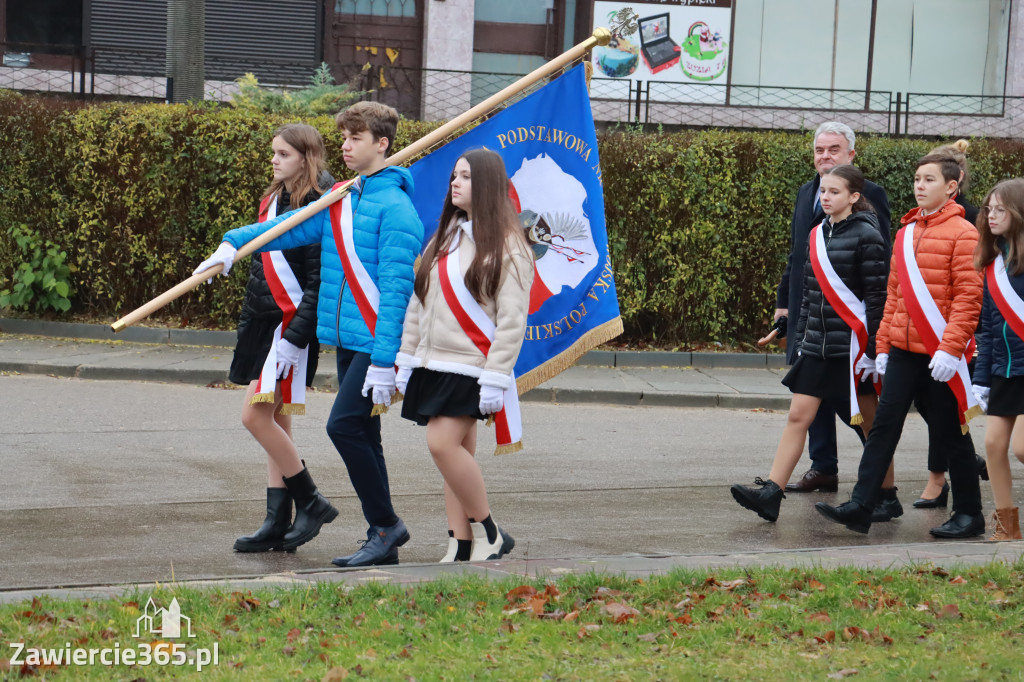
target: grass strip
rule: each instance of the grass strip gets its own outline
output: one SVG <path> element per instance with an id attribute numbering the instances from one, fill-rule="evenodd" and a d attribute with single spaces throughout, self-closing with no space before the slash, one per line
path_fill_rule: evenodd
<path id="1" fill-rule="evenodd" d="M 708 571 L 679 570 L 641 580 L 595 573 L 532 581 L 451 577 L 416 585 L 323 583 L 240 592 L 164 584 L 112 599 L 58 599 L 46 597 L 0 606 L 0 679 L 150 680 L 166 678 L 216 680 L 680 680 L 877 679 L 1020 680 L 1024 635 L 1024 560 L 946 570 L 926 564 L 883 571 L 854 568 L 767 568 Z M 78 649 L 144 650 L 184 664 L 69 665 L 67 660 Z M 175 598 L 183 616 L 180 639 L 153 633 L 143 619 L 141 636 L 134 636 L 151 598 L 157 609 L 170 609 Z M 61 664 L 41 660 L 42 651 L 67 654 Z M 203 660 L 216 646 L 217 662 Z"/>

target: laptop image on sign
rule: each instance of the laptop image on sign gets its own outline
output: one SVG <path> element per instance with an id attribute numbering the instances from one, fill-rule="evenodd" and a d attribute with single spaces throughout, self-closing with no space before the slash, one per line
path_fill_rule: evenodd
<path id="1" fill-rule="evenodd" d="M 668 12 L 647 17 L 639 20 L 639 25 L 641 40 L 641 54 L 649 70 L 653 73 L 657 73 L 678 63 L 680 58 L 680 47 L 669 37 L 670 19 Z"/>

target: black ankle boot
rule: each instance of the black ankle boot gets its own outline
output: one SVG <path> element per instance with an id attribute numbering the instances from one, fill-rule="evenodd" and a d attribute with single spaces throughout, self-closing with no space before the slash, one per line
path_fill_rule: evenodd
<path id="1" fill-rule="evenodd" d="M 903 515 L 904 511 L 896 493 L 898 488 L 894 486 L 893 488 L 882 488 L 879 502 L 872 513 L 871 519 L 873 523 L 886 522 Z"/>
<path id="2" fill-rule="evenodd" d="M 760 517 L 771 522 L 775 522 L 779 514 L 782 499 L 786 497 L 782 490 L 775 482 L 769 480 L 762 483 L 760 487 L 753 487 L 736 484 L 731 487 L 731 492 L 735 500 L 742 506 L 757 513 Z"/>
<path id="3" fill-rule="evenodd" d="M 292 508 L 292 498 L 286 488 L 267 488 L 267 515 L 261 527 L 253 534 L 240 537 L 234 543 L 234 550 L 240 552 L 263 552 L 283 549 L 284 536 L 291 526 Z"/>
<path id="4" fill-rule="evenodd" d="M 291 528 L 284 536 L 282 545 L 285 550 L 295 549 L 318 535 L 323 524 L 330 523 L 338 516 L 338 511 L 317 489 L 307 469 L 304 468 L 300 473 L 283 479 L 288 490 L 295 502 L 295 518 Z"/>

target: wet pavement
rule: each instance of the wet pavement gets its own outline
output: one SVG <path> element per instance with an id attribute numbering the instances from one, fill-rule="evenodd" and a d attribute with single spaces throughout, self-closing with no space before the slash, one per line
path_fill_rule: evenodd
<path id="1" fill-rule="evenodd" d="M 263 517 L 264 455 L 239 422 L 242 392 L 223 387 L 232 335 L 198 332 L 152 330 L 149 340 L 102 339 L 105 328 L 83 325 L 65 327 L 0 319 L 0 458 L 6 474 L 0 481 L 0 601 L 16 600 L 39 593 L 105 594 L 156 581 L 259 585 L 323 580 L 411 582 L 453 572 L 547 576 L 598 570 L 633 575 L 659 573 L 678 567 L 708 568 L 743 565 L 838 565 L 888 566 L 925 562 L 947 566 L 1021 557 L 1024 542 L 933 541 L 926 530 L 945 521 L 948 511 L 910 509 L 925 483 L 926 435 L 922 421 L 911 417 L 895 462 L 905 516 L 860 535 L 824 521 L 813 509 L 813 502 L 847 500 L 859 457 L 859 442 L 851 430 L 840 427 L 840 493 L 788 496 L 777 524 L 764 522 L 732 501 L 727 485 L 766 475 L 785 417 L 789 392 L 778 383 L 784 368 L 778 355 L 589 353 L 580 364 L 529 393 L 524 400 L 525 451 L 510 456 L 490 457 L 490 430 L 480 429 L 479 450 L 495 519 L 518 539 L 508 560 L 463 566 L 437 566 L 446 543 L 441 480 L 424 446 L 423 430 L 391 413 L 382 420 L 395 508 L 410 527 L 413 539 L 400 551 L 402 565 L 376 570 L 332 569 L 331 557 L 351 552 L 366 529 L 343 465 L 322 429 L 332 402 L 333 358 L 327 351 L 321 359 L 320 390 L 309 395 L 308 415 L 294 419 L 295 440 L 317 483 L 343 513 L 295 554 L 240 555 L 230 550 L 234 537 L 254 530 Z M 1024 500 L 1024 470 L 1014 462 L 1016 498 Z M 987 482 L 981 484 L 987 513 L 993 508 Z M 975 442 L 983 443 L 983 421 L 974 421 Z M 37 335 L 70 333 L 76 338 Z"/>

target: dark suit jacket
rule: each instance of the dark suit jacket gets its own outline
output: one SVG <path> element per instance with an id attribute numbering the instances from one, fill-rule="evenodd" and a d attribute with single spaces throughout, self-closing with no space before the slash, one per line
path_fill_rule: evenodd
<path id="1" fill-rule="evenodd" d="M 816 175 L 813 180 L 801 186 L 798 192 L 791 224 L 791 247 L 786 267 L 777 291 L 777 308 L 785 308 L 790 310 L 789 335 L 787 342 L 787 362 L 791 364 L 795 361 L 800 339 L 795 336 L 797 318 L 802 303 L 804 267 L 809 258 L 808 247 L 810 230 L 824 219 L 825 215 L 819 206 L 814 207 L 814 197 L 819 191 L 820 177 Z M 865 181 L 864 195 L 872 205 L 878 218 L 879 228 L 887 245 L 891 245 L 890 229 L 891 221 L 890 209 L 887 194 L 883 188 L 869 181 Z"/>

